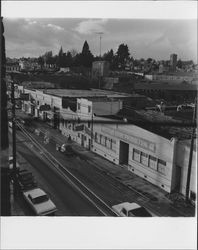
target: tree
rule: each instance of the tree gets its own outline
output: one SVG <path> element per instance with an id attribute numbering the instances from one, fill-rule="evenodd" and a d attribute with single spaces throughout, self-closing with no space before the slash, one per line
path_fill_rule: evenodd
<path id="1" fill-rule="evenodd" d="M 57 66 L 60 67 L 64 67 L 64 55 L 63 50 L 61 45 L 61 48 L 60 48 L 56 62 Z"/>
<path id="2" fill-rule="evenodd" d="M 177 67 L 181 69 L 183 64 L 182 63 L 181 59 L 180 58 L 177 62 Z"/>
<path id="3" fill-rule="evenodd" d="M 74 57 L 78 54 L 77 50 L 73 49 L 70 50 L 70 51 L 72 58 L 76 58 Z"/>
<path id="4" fill-rule="evenodd" d="M 114 53 L 112 49 L 111 50 L 104 54 L 103 56 L 104 60 L 105 60 L 111 63 L 112 62 L 113 62 L 114 57 Z"/>
<path id="5" fill-rule="evenodd" d="M 91 67 L 92 65 L 93 60 L 94 58 L 92 54 L 89 49 L 89 46 L 86 40 L 84 43 L 80 57 L 81 65 L 85 67 Z"/>
<path id="6" fill-rule="evenodd" d="M 39 56 L 38 59 L 38 63 L 41 67 L 42 68 L 44 64 L 44 58 L 41 56 Z"/>
<path id="7" fill-rule="evenodd" d="M 120 44 L 116 53 L 116 62 L 119 69 L 120 67 L 122 70 L 125 66 L 125 64 L 129 58 L 130 53 L 129 52 L 128 46 L 124 44 Z"/>
<path id="8" fill-rule="evenodd" d="M 153 62 L 153 59 L 152 58 L 148 58 L 147 61 L 148 65 L 149 64 Z"/>
<path id="9" fill-rule="evenodd" d="M 72 63 L 72 57 L 70 52 L 68 51 L 67 53 L 63 53 L 61 65 L 61 67 L 71 67 Z"/>
<path id="10" fill-rule="evenodd" d="M 112 70 L 116 69 L 115 60 L 115 56 L 113 51 L 111 48 L 111 50 L 104 54 L 103 57 L 104 60 L 109 62 L 110 64 L 110 69 Z"/>
<path id="11" fill-rule="evenodd" d="M 61 57 L 63 56 L 63 52 L 62 45 L 59 51 L 58 56 Z"/>
<path id="12" fill-rule="evenodd" d="M 49 51 L 45 53 L 44 56 L 44 60 L 46 64 L 51 64 L 53 55 L 52 52 L 53 51 Z"/>

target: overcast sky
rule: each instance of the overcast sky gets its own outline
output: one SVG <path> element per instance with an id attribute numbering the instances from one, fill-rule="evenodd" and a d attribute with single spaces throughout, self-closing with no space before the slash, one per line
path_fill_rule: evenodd
<path id="1" fill-rule="evenodd" d="M 80 52 L 86 39 L 90 47 L 91 52 L 95 55 L 99 55 L 99 36 L 96 32 L 103 32 L 102 39 L 102 54 L 112 48 L 116 53 L 119 44 L 124 43 L 128 45 L 131 55 L 135 58 L 146 58 L 151 57 L 155 59 L 163 59 L 168 60 L 171 53 L 177 53 L 178 57 L 184 60 L 188 60 L 193 59 L 196 63 L 197 51 L 197 20 L 183 20 L 135 19 L 94 19 L 58 18 L 49 19 L 49 18 L 42 19 L 38 18 L 4 18 L 6 49 L 6 57 L 37 57 L 48 51 L 52 50 L 56 55 L 62 45 L 64 52 L 68 50 L 74 49 Z"/>

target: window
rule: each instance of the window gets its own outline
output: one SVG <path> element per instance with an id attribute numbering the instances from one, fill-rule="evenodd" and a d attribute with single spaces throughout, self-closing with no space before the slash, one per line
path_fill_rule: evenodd
<path id="1" fill-rule="evenodd" d="M 122 213 L 126 215 L 127 217 L 127 211 L 124 207 L 122 210 Z"/>
<path id="2" fill-rule="evenodd" d="M 88 121 L 88 128 L 90 128 L 90 121 Z"/>
<path id="3" fill-rule="evenodd" d="M 46 195 L 41 195 L 43 196 L 39 196 L 35 198 L 32 198 L 32 202 L 35 204 L 41 203 L 49 200 L 49 197 Z"/>
<path id="4" fill-rule="evenodd" d="M 96 143 L 97 141 L 97 143 L 102 145 L 110 149 L 115 152 L 116 150 L 116 140 L 114 140 L 102 135 L 95 132 L 95 136 L 94 137 Z"/>
<path id="5" fill-rule="evenodd" d="M 149 167 L 155 170 L 157 170 L 157 159 L 154 157 L 153 156 L 149 156 Z"/>
<path id="6" fill-rule="evenodd" d="M 158 159 L 158 172 L 163 173 L 161 174 L 166 174 L 166 162 L 162 160 Z"/>
<path id="7" fill-rule="evenodd" d="M 107 138 L 106 138 L 106 147 L 110 149 L 111 149 L 111 144 L 112 146 L 111 139 Z"/>
<path id="8" fill-rule="evenodd" d="M 99 142 L 99 137 L 97 133 L 95 133 L 95 142 Z"/>
<path id="9" fill-rule="evenodd" d="M 112 150 L 116 152 L 116 140 L 111 140 L 112 142 Z"/>
<path id="10" fill-rule="evenodd" d="M 139 162 L 140 162 L 140 154 L 141 152 L 139 150 L 135 149 L 133 149 L 133 160 Z"/>
<path id="11" fill-rule="evenodd" d="M 106 146 L 106 137 L 102 136 L 101 137 L 101 144 L 104 146 Z"/>
<path id="12" fill-rule="evenodd" d="M 91 111 L 91 106 L 88 106 L 88 113 L 92 112 Z"/>
<path id="13" fill-rule="evenodd" d="M 140 161 L 143 165 L 148 166 L 148 154 L 141 152 L 141 154 Z"/>
<path id="14" fill-rule="evenodd" d="M 102 135 L 100 135 L 99 142 L 101 145 L 102 143 Z"/>

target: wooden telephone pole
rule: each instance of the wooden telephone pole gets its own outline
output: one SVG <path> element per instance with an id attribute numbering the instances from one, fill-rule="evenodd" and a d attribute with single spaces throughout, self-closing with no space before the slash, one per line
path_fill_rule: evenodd
<path id="1" fill-rule="evenodd" d="M 16 123 L 15 106 L 15 94 L 14 96 L 15 89 L 13 77 L 11 74 L 11 80 L 12 78 L 11 85 L 11 95 L 12 111 L 12 149 L 13 153 L 12 151 L 13 157 L 13 169 L 14 185 L 14 192 L 16 195 L 17 188 L 17 184 L 16 175 L 17 171 L 16 166 Z"/>

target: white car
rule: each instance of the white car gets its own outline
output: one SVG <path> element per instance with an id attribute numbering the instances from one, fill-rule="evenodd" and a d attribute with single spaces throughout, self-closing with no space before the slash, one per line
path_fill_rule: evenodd
<path id="1" fill-rule="evenodd" d="M 133 203 L 125 202 L 123 203 L 122 203 L 112 206 L 112 209 L 119 215 L 123 217 L 152 217 L 152 214 L 145 208 L 136 203 Z"/>
<path id="2" fill-rule="evenodd" d="M 23 192 L 23 195 L 25 199 L 31 207 L 35 213 L 35 214 L 40 216 L 47 215 L 54 215 L 57 210 L 56 206 L 55 205 L 50 199 L 48 196 L 42 189 L 38 188 L 36 188 L 26 191 Z"/>

